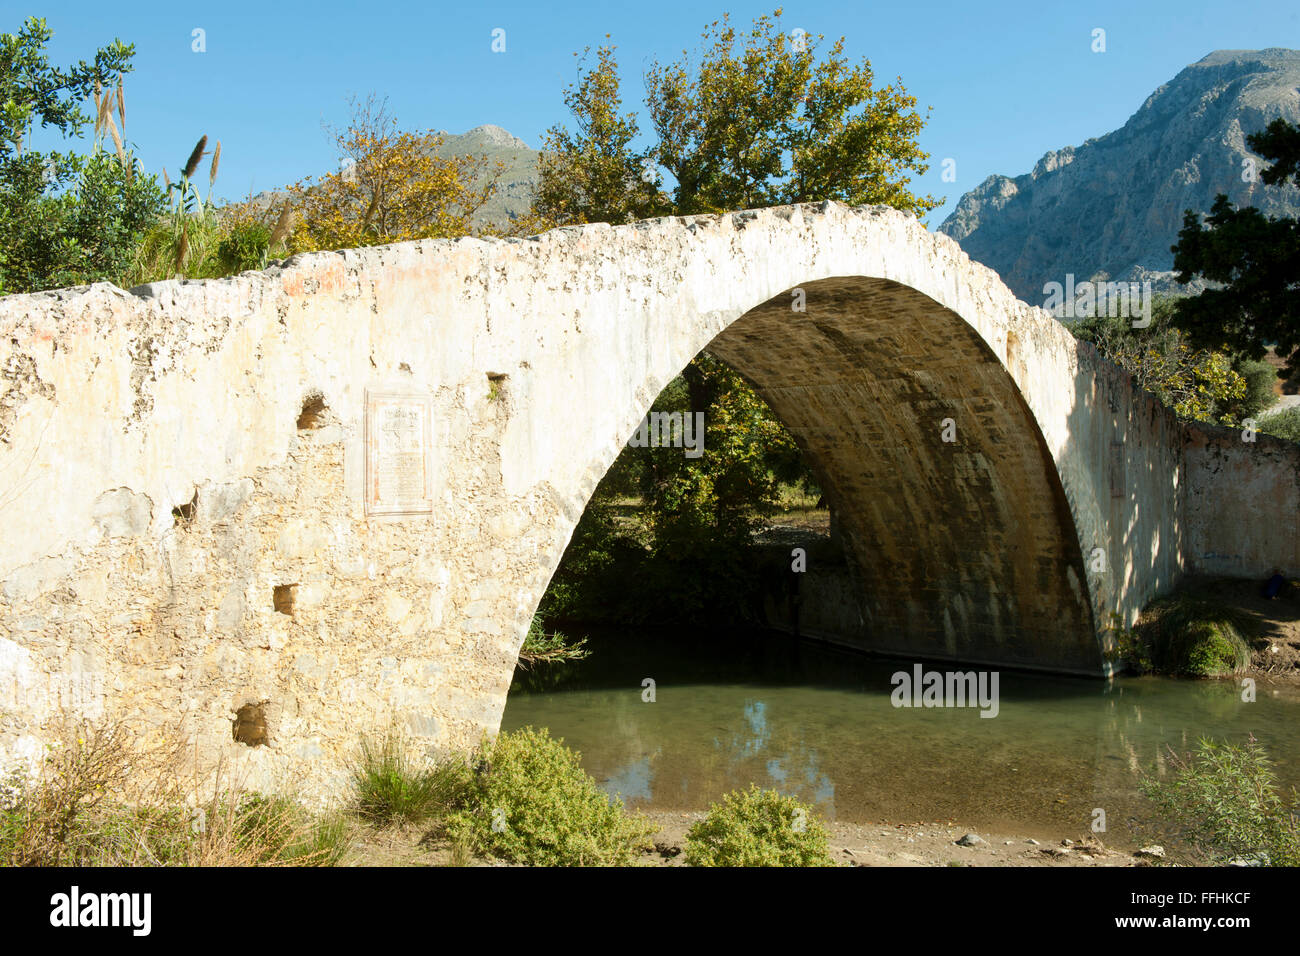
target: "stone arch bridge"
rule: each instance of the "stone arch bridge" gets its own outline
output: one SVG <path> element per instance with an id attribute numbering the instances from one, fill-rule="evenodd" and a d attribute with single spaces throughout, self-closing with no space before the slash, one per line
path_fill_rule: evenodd
<path id="1" fill-rule="evenodd" d="M 259 779 L 328 775 L 359 733 L 396 721 L 433 748 L 467 745 L 498 724 L 521 639 L 591 493 L 662 388 L 705 346 L 747 375 L 808 453 L 840 518 L 859 614 L 838 640 L 913 657 L 1104 676 L 1109 614 L 1132 620 L 1144 602 L 1188 573 L 1300 573 L 1300 445 L 1180 422 L 1042 310 L 1026 305 L 950 240 L 893 210 L 825 204 L 561 230 L 525 240 L 452 239 L 298 256 L 269 269 L 211 282 L 163 282 L 128 292 L 106 285 L 0 299 L 0 739 L 7 757 L 33 755 L 59 711 L 182 723 L 207 753 L 239 757 Z"/>

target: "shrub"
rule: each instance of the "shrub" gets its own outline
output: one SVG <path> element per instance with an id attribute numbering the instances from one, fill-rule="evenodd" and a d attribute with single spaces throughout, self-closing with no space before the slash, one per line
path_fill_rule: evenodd
<path id="1" fill-rule="evenodd" d="M 685 851 L 687 863 L 697 866 L 834 866 L 829 853 L 827 831 L 810 806 L 796 799 L 751 785 L 748 791 L 734 791 L 724 796 L 722 802 L 712 806 L 706 818 L 693 825 L 688 831 Z"/>
<path id="2" fill-rule="evenodd" d="M 1230 676 L 1245 670 L 1249 663 L 1250 655 L 1249 649 L 1232 624 L 1224 621 L 1200 621 L 1189 625 L 1176 636 L 1171 648 L 1175 660 L 1181 662 L 1180 670 L 1190 676 L 1207 677 Z"/>
<path id="3" fill-rule="evenodd" d="M 10 865 L 58 866 L 83 864 L 95 855 L 95 830 L 100 808 L 123 783 L 128 768 L 134 760 L 130 734 L 119 725 L 102 726 L 85 723 L 59 727 L 34 782 L 16 775 L 8 779 L 6 807 L 0 815 L 0 859 Z"/>
<path id="4" fill-rule="evenodd" d="M 218 241 L 216 250 L 217 264 L 221 275 L 232 275 L 248 270 L 265 268 L 271 244 L 271 230 L 261 222 L 239 222 L 231 225 L 228 232 Z"/>
<path id="5" fill-rule="evenodd" d="M 381 827 L 405 824 L 416 824 L 444 816 L 447 811 L 462 806 L 469 795 L 469 769 L 462 761 L 452 760 L 437 765 L 421 766 L 409 754 L 409 744 L 396 732 L 387 735 L 377 744 L 367 739 L 361 742 L 358 756 L 351 767 L 355 811 L 363 819 Z"/>
<path id="6" fill-rule="evenodd" d="M 1140 632 L 1136 629 L 1127 627 L 1119 613 L 1111 611 L 1105 630 L 1110 639 L 1106 659 L 1124 669 L 1137 674 L 1146 674 L 1154 669 L 1150 648 Z"/>
<path id="7" fill-rule="evenodd" d="M 539 663 L 573 661 L 585 659 L 589 654 L 585 647 L 586 638 L 572 639 L 558 631 L 547 632 L 542 623 L 540 615 L 534 615 L 518 656 L 518 666 L 527 669 Z"/>
<path id="8" fill-rule="evenodd" d="M 1238 610 L 1220 605 L 1204 598 L 1181 594 L 1153 602 L 1147 609 L 1140 629 L 1152 648 L 1157 668 L 1163 672 L 1198 677 L 1221 677 L 1240 673 L 1250 665 L 1250 648 L 1246 636 L 1252 632 L 1249 617 Z"/>
<path id="9" fill-rule="evenodd" d="M 1278 372 L 1267 362 L 1238 356 L 1234 366 L 1246 383 L 1246 393 L 1236 411 L 1238 420 L 1257 415 L 1262 410 L 1273 404 L 1275 400 L 1274 387 L 1278 380 Z"/>
<path id="10" fill-rule="evenodd" d="M 1279 796 L 1271 763 L 1263 749 L 1252 736 L 1243 748 L 1200 739 L 1196 753 L 1182 756 L 1170 751 L 1174 777 L 1166 783 L 1148 777 L 1141 782 L 1142 791 L 1173 826 L 1192 843 L 1190 853 L 1194 856 L 1220 862 L 1236 858 L 1259 860 L 1270 865 L 1300 866 L 1300 826 L 1294 792 L 1290 806 Z"/>
<path id="11" fill-rule="evenodd" d="M 629 863 L 637 850 L 645 846 L 652 829 L 641 816 L 627 814 L 619 800 L 609 798 L 580 766 L 580 756 L 543 730 L 526 728 L 501 736 L 483 747 L 473 774 L 475 790 L 473 805 L 452 815 L 447 826 L 453 842 L 472 846 L 480 851 L 513 862 L 531 865 L 619 865 Z"/>
<path id="12" fill-rule="evenodd" d="M 1293 406 L 1281 411 L 1263 417 L 1259 422 L 1259 430 L 1266 434 L 1296 442 L 1300 442 L 1300 406 Z"/>

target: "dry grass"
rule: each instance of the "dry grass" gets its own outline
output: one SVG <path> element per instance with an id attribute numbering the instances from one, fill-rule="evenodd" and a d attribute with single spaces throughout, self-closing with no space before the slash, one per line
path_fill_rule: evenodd
<path id="1" fill-rule="evenodd" d="M 310 815 L 289 795 L 250 794 L 220 766 L 204 771 L 176 732 L 152 738 L 121 721 L 68 720 L 53 728 L 47 754 L 34 779 L 9 779 L 0 806 L 0 864 L 16 866 L 208 866 L 333 865 L 345 852 L 352 834 L 342 814 Z"/>

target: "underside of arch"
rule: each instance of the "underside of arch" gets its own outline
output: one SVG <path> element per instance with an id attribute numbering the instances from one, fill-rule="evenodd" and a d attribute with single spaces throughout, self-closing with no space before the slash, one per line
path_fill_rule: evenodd
<path id="1" fill-rule="evenodd" d="M 1098 675 L 1104 673 L 1081 552 L 1068 501 L 1036 422 L 1006 368 L 974 329 L 956 314 L 914 289 L 886 280 L 847 276 L 805 283 L 806 312 L 793 311 L 793 290 L 777 296 L 743 315 L 715 338 L 708 349 L 747 377 L 790 430 L 822 479 L 827 497 L 839 517 L 847 559 L 859 587 L 860 633 L 842 636 L 848 642 L 875 652 Z"/>

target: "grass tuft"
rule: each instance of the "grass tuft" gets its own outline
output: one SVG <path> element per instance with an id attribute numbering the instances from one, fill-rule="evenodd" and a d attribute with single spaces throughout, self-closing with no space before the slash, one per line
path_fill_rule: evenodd
<path id="1" fill-rule="evenodd" d="M 1158 669 L 1166 673 L 1197 677 L 1225 677 L 1242 673 L 1249 667 L 1251 655 L 1249 640 L 1253 635 L 1253 625 L 1249 616 L 1240 610 L 1203 597 L 1184 593 L 1170 596 L 1152 603 L 1146 610 L 1140 630 L 1150 647 Z"/>
<path id="2" fill-rule="evenodd" d="M 455 760 L 427 766 L 410 756 L 410 744 L 400 735 L 393 731 L 377 742 L 366 739 L 361 741 L 358 754 L 351 768 L 355 813 L 365 821 L 379 827 L 419 824 L 438 819 L 462 803 L 468 791 L 470 771 L 465 763 Z"/>

